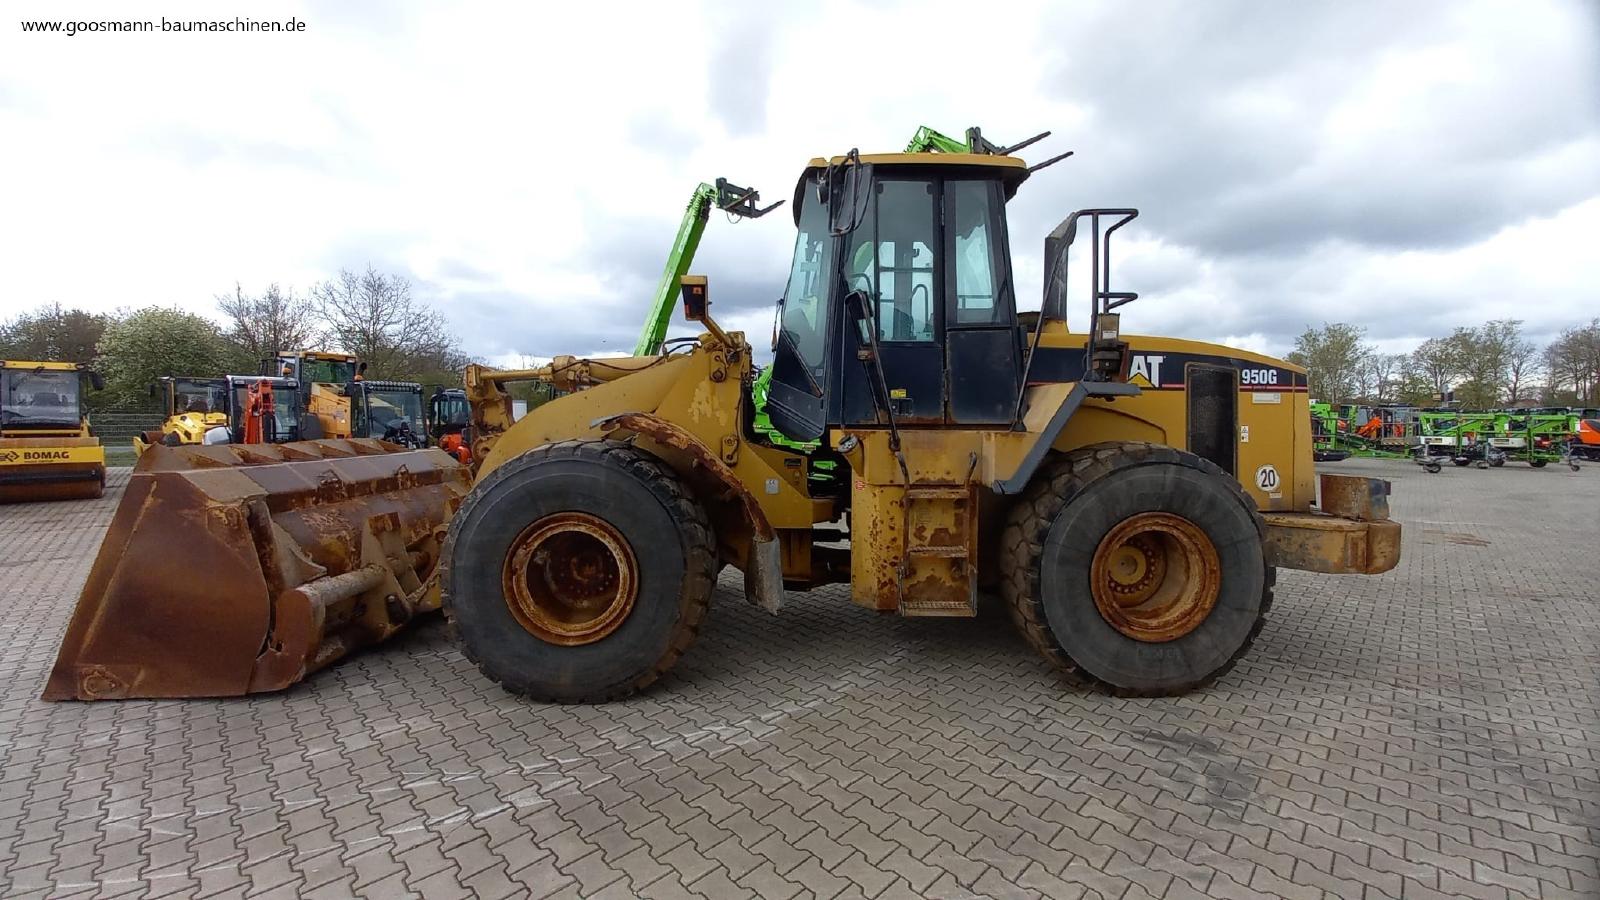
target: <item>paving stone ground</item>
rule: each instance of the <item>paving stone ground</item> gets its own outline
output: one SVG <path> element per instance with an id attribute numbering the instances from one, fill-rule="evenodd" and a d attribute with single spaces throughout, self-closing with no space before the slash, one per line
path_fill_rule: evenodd
<path id="1" fill-rule="evenodd" d="M 1432 477 L 1407 464 L 1361 461 L 1331 467 L 1394 479 L 1393 513 L 1405 524 L 1404 563 L 1377 578 L 1281 573 L 1277 605 L 1251 656 L 1215 687 L 1181 699 L 1125 700 L 1064 686 L 1023 644 L 1002 614 L 973 621 L 883 618 L 848 605 L 838 589 L 796 595 L 778 619 L 749 608 L 725 579 L 702 637 L 670 678 L 642 697 L 606 706 L 550 707 L 512 698 L 479 676 L 434 621 L 280 695 L 225 701 L 47 704 L 36 699 L 127 472 L 119 469 L 103 501 L 0 507 L 0 897 L 312 896 L 901 897 L 1600 897 L 1600 469 L 1450 469 Z"/>

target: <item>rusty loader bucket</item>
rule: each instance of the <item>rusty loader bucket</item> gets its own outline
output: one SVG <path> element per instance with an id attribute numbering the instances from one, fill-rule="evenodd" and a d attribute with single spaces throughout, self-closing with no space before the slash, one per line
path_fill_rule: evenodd
<path id="1" fill-rule="evenodd" d="M 471 485 L 469 471 L 440 450 L 409 450 L 374 440 L 319 440 L 276 445 L 152 446 L 140 458 L 83 589 L 43 696 L 47 700 L 234 696 L 286 688 L 360 647 L 385 640 L 418 613 L 438 608 L 438 588 L 430 583 L 447 523 Z"/>

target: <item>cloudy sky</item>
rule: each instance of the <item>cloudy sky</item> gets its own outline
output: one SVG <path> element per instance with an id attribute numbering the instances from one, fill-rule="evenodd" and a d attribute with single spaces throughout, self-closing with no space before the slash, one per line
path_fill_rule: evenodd
<path id="1" fill-rule="evenodd" d="M 1128 331 L 1182 335 L 1282 353 L 1308 323 L 1355 321 L 1386 350 L 1404 350 L 1453 326 L 1516 316 L 1537 340 L 1600 313 L 1600 8 L 1594 2 L 1284 3 L 973 3 L 619 4 L 334 3 L 23 2 L 0 25 L 0 316 L 49 301 L 101 310 L 158 303 L 215 316 L 214 294 L 276 282 L 301 290 L 345 266 L 401 273 L 446 314 L 468 353 L 493 360 L 631 348 L 678 219 L 695 183 L 722 176 L 786 199 L 806 158 L 848 150 L 897 151 L 920 123 L 954 134 L 975 123 L 1000 142 L 1051 129 L 1055 133 L 1023 155 L 1077 154 L 1030 180 L 1011 205 L 1021 304 L 1037 306 L 1042 236 L 1076 207 L 1132 204 L 1144 211 L 1118 255 L 1117 286 L 1144 295 L 1124 316 Z M 794 230 L 787 214 L 734 224 L 714 215 L 695 269 L 711 277 L 715 313 L 765 345 Z M 81 20 L 295 16 L 307 24 L 299 34 L 23 34 L 20 19 L 64 17 Z"/>

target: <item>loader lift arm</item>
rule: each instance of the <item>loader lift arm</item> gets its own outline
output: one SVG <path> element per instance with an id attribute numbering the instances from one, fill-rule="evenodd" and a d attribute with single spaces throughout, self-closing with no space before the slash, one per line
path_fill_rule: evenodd
<path id="1" fill-rule="evenodd" d="M 758 191 L 737 186 L 719 177 L 714 184 L 701 183 L 694 191 L 681 222 L 654 294 L 649 315 L 633 352 L 634 356 L 653 356 L 661 352 L 672 314 L 675 307 L 681 280 L 687 273 L 696 253 L 713 206 L 739 218 L 758 218 L 782 205 L 784 200 L 762 208 L 759 204 L 760 195 Z"/>

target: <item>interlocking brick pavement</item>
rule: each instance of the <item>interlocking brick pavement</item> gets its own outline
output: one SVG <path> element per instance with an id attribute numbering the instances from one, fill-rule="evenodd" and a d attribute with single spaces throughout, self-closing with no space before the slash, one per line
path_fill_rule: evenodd
<path id="1" fill-rule="evenodd" d="M 103 500 L 0 508 L 0 896 L 857 897 L 1600 897 L 1600 887 L 1600 470 L 1450 470 L 1431 477 L 1404 463 L 1348 462 L 1332 468 L 1393 478 L 1395 515 L 1405 523 L 1405 563 L 1380 578 L 1280 574 L 1278 603 L 1251 656 L 1213 689 L 1173 700 L 1126 700 L 1064 687 L 995 614 L 970 621 L 882 618 L 845 603 L 838 588 L 794 596 L 779 619 L 744 606 L 734 582 L 724 582 L 704 634 L 672 676 L 642 697 L 601 707 L 542 706 L 512 698 L 478 676 L 434 621 L 280 695 L 225 701 L 46 704 L 36 698 L 127 471 Z"/>

